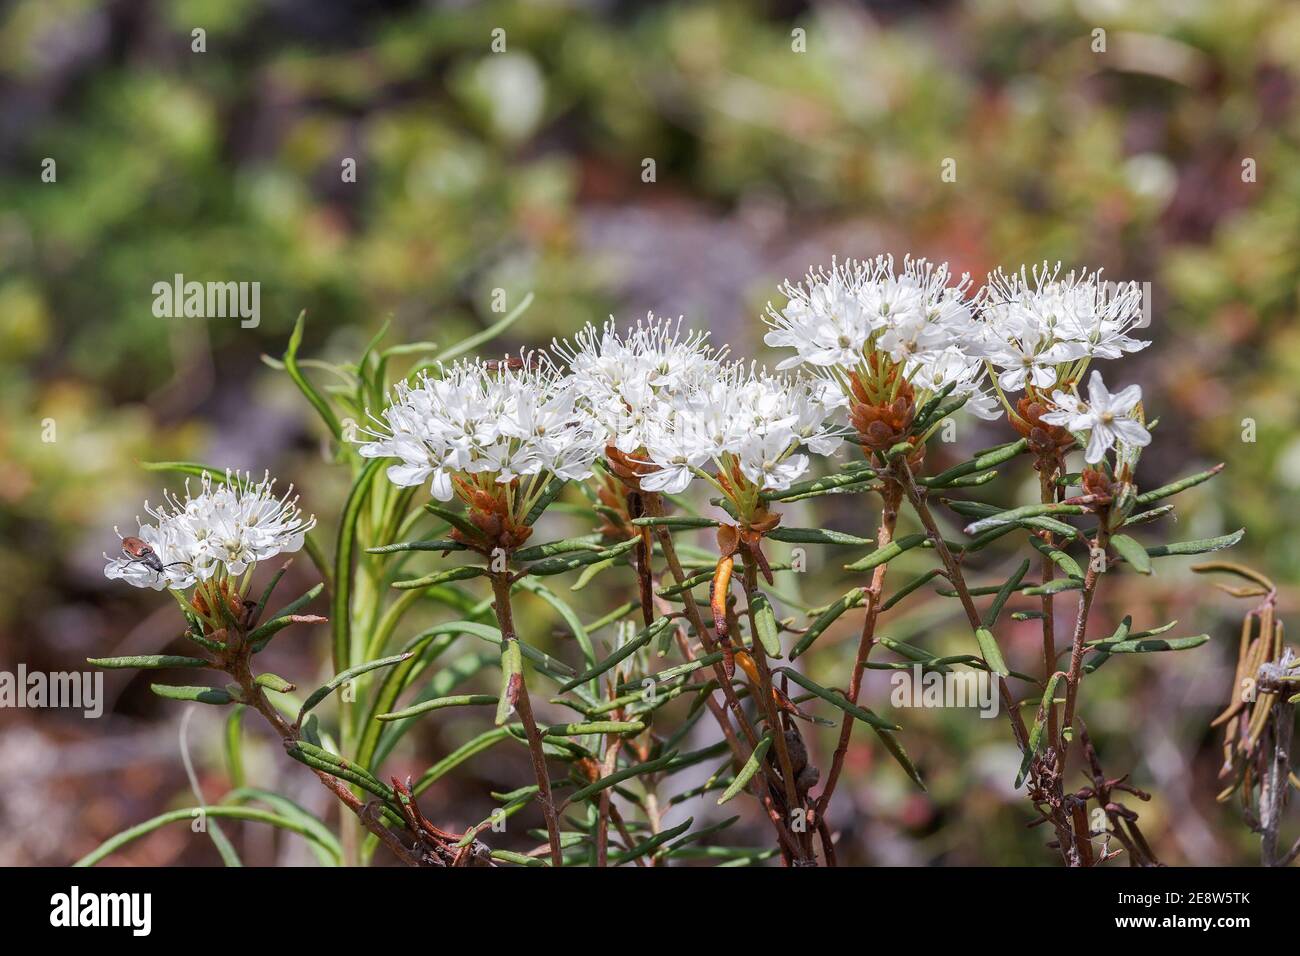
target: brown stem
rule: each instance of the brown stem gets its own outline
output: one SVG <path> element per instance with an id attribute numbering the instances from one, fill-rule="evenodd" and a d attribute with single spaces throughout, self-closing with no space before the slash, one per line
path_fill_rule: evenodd
<path id="1" fill-rule="evenodd" d="M 875 631 L 888 563 L 884 561 L 874 569 L 867 593 L 868 602 L 848 690 L 848 700 L 854 704 L 858 701 L 869 655 L 876 642 Z M 843 767 L 856 719 L 846 713 L 842 721 L 839 736 L 826 783 L 817 801 L 814 811 L 816 822 L 821 823 L 834 791 Z M 892 542 L 897 520 L 899 506 L 903 492 L 901 486 L 895 481 L 887 480 L 882 490 L 882 507 L 880 523 L 877 533 L 877 548 L 885 547 Z"/>
<path id="2" fill-rule="evenodd" d="M 251 651 L 239 634 L 231 638 L 232 648 L 226 659 L 225 669 L 239 687 L 244 701 L 264 717 L 284 743 L 289 744 L 297 741 L 300 735 L 295 727 L 285 720 L 268 700 L 252 674 L 250 661 Z M 425 861 L 421 855 L 406 846 L 384 823 L 365 811 L 366 807 L 344 782 L 325 772 L 312 769 L 323 785 L 329 791 L 360 820 L 362 824 L 394 853 L 407 866 L 421 866 Z"/>
<path id="3" fill-rule="evenodd" d="M 1295 706 L 1288 703 L 1286 694 L 1279 694 L 1272 708 L 1271 749 L 1268 755 L 1268 764 L 1262 777 L 1259 801 L 1259 815 L 1261 834 L 1261 861 L 1264 866 L 1286 865 L 1295 854 L 1294 849 L 1279 859 L 1279 832 L 1284 802 L 1289 785 L 1290 765 L 1290 753 L 1294 728 Z"/>
<path id="4" fill-rule="evenodd" d="M 772 736 L 780 768 L 787 816 L 801 806 L 796 787 L 792 761 L 789 755 L 783 727 L 774 699 L 772 677 L 765 650 L 757 636 L 757 628 L 753 600 L 758 591 L 757 569 L 751 556 L 747 551 L 744 560 L 744 578 L 750 634 L 750 651 L 760 678 L 759 686 L 753 689 Z M 805 828 L 803 834 L 804 853 L 801 861 L 811 857 L 810 843 L 811 833 Z"/>
<path id="5" fill-rule="evenodd" d="M 720 660 L 713 665 L 713 671 L 726 702 L 725 711 L 710 694 L 707 704 L 732 747 L 737 766 L 742 765 L 757 744 L 759 738 L 743 709 Z M 764 776 L 754 778 L 755 793 L 763 803 L 768 817 L 774 828 L 783 853 L 788 856 L 794 853 L 793 841 L 787 829 L 787 822 L 776 809 L 770 793 L 764 791 L 771 786 L 770 768 L 764 765 Z M 707 653 L 713 653 L 718 646 L 704 622 L 692 593 L 687 589 L 683 594 L 686 615 Z M 671 573 L 678 585 L 687 580 L 667 527 L 656 526 L 656 533 Z M 645 493 L 642 500 L 646 515 L 660 517 L 665 515 L 661 495 Z M 749 753 L 744 752 L 728 718 L 728 710 L 734 716 L 749 745 Z M 677 642 L 687 660 L 695 659 L 688 642 L 678 629 Z"/>
<path id="6" fill-rule="evenodd" d="M 612 788 L 605 788 L 600 795 L 598 813 L 596 849 L 596 866 L 602 868 L 607 866 L 608 846 L 608 828 L 612 807 Z M 622 739 L 616 735 L 608 735 L 606 739 L 606 750 L 600 770 L 600 777 L 608 776 L 614 771 Z"/>
<path id="7" fill-rule="evenodd" d="M 1044 593 L 1041 597 L 1044 681 L 1050 681 L 1056 669 L 1054 593 Z M 1039 458 L 1040 499 L 1043 504 L 1053 504 L 1058 498 L 1056 479 L 1059 471 L 1057 458 L 1045 456 Z M 1055 562 L 1045 553 L 1041 560 L 1041 584 L 1046 585 L 1055 578 Z M 1048 701 L 1048 740 L 1055 742 L 1059 740 L 1056 713 L 1054 701 Z M 1049 531 L 1041 531 L 1040 535 L 1043 542 L 1049 547 L 1054 545 L 1054 535 Z"/>
<path id="8" fill-rule="evenodd" d="M 541 736 L 534 719 L 526 682 L 521 673 L 515 706 L 525 730 L 534 773 L 539 790 L 538 796 L 547 829 L 552 866 L 558 867 L 563 865 L 557 815 L 552 796 Z M 505 572 L 492 575 L 494 606 L 503 641 L 519 641 L 514 626 L 510 595 L 510 574 Z"/>
<path id="9" fill-rule="evenodd" d="M 925 501 L 924 494 L 917 485 L 905 460 L 900 457 L 894 462 L 895 477 L 902 485 L 909 502 L 921 521 L 934 548 L 943 563 L 948 579 L 956 591 L 973 631 L 980 628 L 982 623 L 959 565 L 953 557 Z M 999 690 L 1002 703 L 1006 711 L 1019 747 L 1023 753 L 1028 747 L 1028 733 L 1018 707 L 1011 696 L 1006 680 L 999 677 Z"/>
<path id="10" fill-rule="evenodd" d="M 1063 735 L 1069 729 L 1074 737 L 1072 729 L 1078 691 L 1082 678 L 1082 667 L 1088 618 L 1093 598 L 1105 564 L 1105 553 L 1109 538 L 1104 514 L 1096 535 L 1094 548 L 1101 552 L 1101 561 L 1094 559 L 1095 551 L 1090 551 L 1088 564 L 1072 639 L 1071 662 L 1067 677 L 1067 690 L 1061 730 Z M 1061 765 L 1063 769 L 1070 742 L 1062 740 L 1060 748 Z"/>

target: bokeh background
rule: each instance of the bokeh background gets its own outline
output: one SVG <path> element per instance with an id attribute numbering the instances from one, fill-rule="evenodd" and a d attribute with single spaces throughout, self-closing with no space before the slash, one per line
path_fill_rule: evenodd
<path id="1" fill-rule="evenodd" d="M 1300 5 L 1274 0 L 993 0 L 921 3 L 357 2 L 295 0 L 14 0 L 0 12 L 0 669 L 82 670 L 85 656 L 161 652 L 177 633 L 171 601 L 106 581 L 101 554 L 164 483 L 137 460 L 192 459 L 292 478 L 326 525 L 340 502 L 347 470 L 327 463 L 321 428 L 287 379 L 260 359 L 281 352 L 298 311 L 309 312 L 304 354 L 347 361 L 388 318 L 391 340 L 451 342 L 492 322 L 492 289 L 536 301 L 499 347 L 539 344 L 609 315 L 680 314 L 741 354 L 763 357 L 759 314 L 781 280 L 838 256 L 915 252 L 973 273 L 1049 258 L 1152 284 L 1154 346 L 1125 362 L 1119 381 L 1139 381 L 1162 424 L 1142 467 L 1148 486 L 1223 460 L 1227 472 L 1181 498 L 1178 520 L 1150 528 L 1149 541 L 1249 530 L 1235 555 L 1283 582 L 1283 615 L 1291 614 L 1300 536 L 1300 401 L 1300 116 Z M 1141 808 L 1144 829 L 1163 861 L 1204 866 L 1255 861 L 1258 849 L 1236 806 L 1215 804 L 1218 744 L 1206 724 L 1227 697 L 1242 607 L 1175 560 L 1150 581 L 1120 576 L 1104 588 L 1098 630 L 1131 609 L 1142 627 L 1179 617 L 1179 633 L 1211 632 L 1216 640 L 1193 652 L 1114 662 L 1086 684 L 1084 712 L 1112 774 L 1127 773 L 1155 798 Z M 108 713 L 95 722 L 65 712 L 0 710 L 0 864 L 67 863 L 122 827 L 191 801 L 177 745 L 180 705 L 152 698 L 144 678 L 107 674 Z M 845 862 L 884 864 L 1048 864 L 1054 859 L 1010 784 L 1017 761 L 1002 721 L 977 720 L 969 711 L 906 711 L 904 740 L 931 785 L 920 795 L 860 728 L 832 814 Z M 151 286 L 173 277 L 261 282 L 261 324 L 154 317 Z M 431 791 L 424 809 L 443 824 L 475 822 L 491 807 L 485 793 L 527 781 L 523 754 L 485 754 Z M 949 601 L 908 602 L 884 632 L 969 651 Z M 214 846 L 180 826 L 157 832 L 114 859 L 145 864 L 216 864 Z M 475 731 L 474 718 L 427 719 L 395 762 L 415 773 Z M 249 775 L 322 809 L 323 790 L 265 740 Z M 197 714 L 188 736 L 207 799 L 228 787 L 217 749 L 218 714 Z M 273 669 L 303 683 L 326 672 L 324 629 L 281 642 Z M 248 862 L 309 861 L 300 844 L 230 823 Z M 855 634 L 848 620 L 815 655 L 819 680 L 843 684 Z M 813 605 L 849 586 L 832 555 L 798 586 Z M 867 531 L 861 498 L 793 518 Z M 1004 426 L 963 419 L 956 454 L 1007 439 Z M 1011 636 L 1010 655 L 1032 659 L 1037 624 Z M 872 674 L 864 700 L 885 707 L 886 678 Z M 748 818 L 734 834 L 766 846 L 767 830 Z M 526 622 L 544 644 L 549 623 L 539 611 Z M 1029 474 L 1003 496 L 1033 498 Z M 206 53 L 191 51 L 193 28 L 206 30 Z M 57 181 L 41 182 L 44 158 L 56 159 Z M 625 599 L 593 590 L 591 609 Z M 506 52 L 489 49 L 495 28 L 505 29 Z M 341 181 L 344 160 L 356 160 L 356 183 Z M 940 179 L 944 160 L 956 160 L 956 182 Z"/>

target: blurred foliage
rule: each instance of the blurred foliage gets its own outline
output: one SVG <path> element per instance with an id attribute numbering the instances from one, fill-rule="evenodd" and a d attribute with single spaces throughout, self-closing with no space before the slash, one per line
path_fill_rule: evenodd
<path id="1" fill-rule="evenodd" d="M 612 311 L 627 319 L 651 304 L 713 329 L 740 353 L 759 354 L 757 312 L 781 278 L 831 256 L 916 251 L 973 272 L 1055 258 L 1153 284 L 1155 345 L 1124 366 L 1162 416 L 1159 441 L 1143 462 L 1151 484 L 1221 459 L 1230 465 L 1216 486 L 1189 494 L 1181 530 L 1189 537 L 1247 526 L 1239 556 L 1292 586 L 1300 575 L 1300 510 L 1285 506 L 1300 489 L 1300 323 L 1295 322 L 1300 274 L 1300 6 L 1276 0 L 1121 3 L 1105 0 L 902 4 L 563 2 L 442 4 L 227 0 L 17 0 L 0 13 L 0 574 L 0 659 L 23 656 L 57 628 L 49 608 L 91 608 L 90 640 L 105 639 L 144 611 L 113 605 L 98 560 L 157 482 L 133 467 L 136 459 L 192 458 L 298 475 L 308 507 L 328 515 L 343 484 L 321 467 L 320 433 L 286 383 L 257 360 L 281 352 L 297 312 L 311 313 L 309 352 L 326 359 L 354 355 L 387 318 L 391 341 L 453 341 L 493 320 L 494 288 L 510 307 L 531 290 L 537 301 L 505 346 L 544 341 Z M 910 743 L 931 769 L 932 795 L 922 800 L 886 769 L 855 795 L 865 815 L 892 820 L 914 838 L 962 833 L 964 862 L 1042 861 L 1040 842 L 1001 793 L 1016 756 L 988 748 L 986 768 L 951 759 L 997 734 L 964 714 L 924 712 L 909 721 Z M 1155 686 L 1143 664 L 1098 681 L 1092 716 L 1110 767 L 1136 761 L 1169 732 L 1184 750 L 1203 744 L 1198 712 L 1157 732 L 1143 724 L 1190 680 L 1206 713 L 1218 692 L 1191 680 L 1207 665 L 1186 654 Z M 155 318 L 151 287 L 179 273 L 188 279 L 260 281 L 262 322 Z M 1188 617 L 1199 588 L 1171 572 L 1153 611 Z M 841 525 L 862 532 L 862 510 L 840 504 Z M 657 182 L 641 182 L 643 158 L 656 159 Z M 206 29 L 206 53 L 191 52 L 193 28 Z M 1006 436 L 962 435 L 965 450 Z M 957 161 L 955 184 L 938 176 L 946 157 Z M 943 814 L 962 814 L 966 827 L 937 827 Z M 494 28 L 505 29 L 506 52 L 490 50 Z M 57 181 L 41 181 L 45 158 L 57 161 Z M 806 31 L 806 53 L 792 52 L 794 30 Z M 1175 859 L 1194 851 L 1166 834 Z M 356 160 L 356 183 L 340 176 L 347 158 Z M 1188 625 L 1223 632 L 1219 617 Z M 937 859 L 955 848 L 921 843 Z M 923 606 L 907 617 L 932 628 Z M 879 762 L 866 746 L 851 759 Z"/>

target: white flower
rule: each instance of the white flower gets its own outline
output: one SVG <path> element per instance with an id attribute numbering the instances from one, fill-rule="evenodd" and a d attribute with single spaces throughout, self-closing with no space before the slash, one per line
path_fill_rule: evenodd
<path id="1" fill-rule="evenodd" d="M 291 486 L 285 494 L 277 497 L 269 474 L 254 484 L 250 475 L 227 471 L 224 484 L 203 474 L 198 495 L 192 493 L 187 479 L 183 500 L 164 491 L 164 504 L 155 510 L 146 501 L 145 509 L 157 524 L 147 524 L 137 518 L 138 537 L 150 550 L 141 556 L 109 558 L 104 573 L 111 579 L 120 579 L 141 588 L 184 590 L 221 573 L 240 575 L 259 562 L 281 553 L 292 553 L 302 548 L 306 532 L 315 525 L 314 517 L 303 519 Z"/>
<path id="2" fill-rule="evenodd" d="M 779 289 L 790 300 L 784 309 L 777 311 L 769 304 L 765 320 L 772 329 L 764 335 L 765 344 L 775 348 L 794 348 L 797 354 L 777 364 L 778 371 L 805 364 L 821 367 L 839 366 L 850 369 L 859 363 L 875 329 L 869 309 L 878 304 L 876 295 L 869 304 L 863 290 L 877 272 L 875 264 L 848 259 L 841 265 L 833 259 L 831 268 L 809 272 L 803 285 L 786 282 Z"/>
<path id="3" fill-rule="evenodd" d="M 1005 391 L 1018 391 L 1030 385 L 1038 389 L 1046 389 L 1057 383 L 1059 367 L 1084 358 L 1117 358 L 1147 345 L 1127 334 L 1141 314 L 1141 292 L 1137 283 L 1110 283 L 1102 281 L 1102 273 L 1070 273 L 1061 278 L 1059 263 L 1052 267 L 1045 263 L 1030 271 L 1006 274 L 1000 270 L 990 275 L 981 295 L 981 336 L 985 357 L 1000 370 L 997 383 Z"/>
<path id="4" fill-rule="evenodd" d="M 1140 385 L 1131 385 L 1114 395 L 1108 391 L 1099 372 L 1094 370 L 1088 382 L 1089 401 L 1085 403 L 1075 396 L 1058 390 L 1053 393 L 1053 401 L 1059 410 L 1042 415 L 1041 420 L 1048 424 L 1067 427 L 1072 432 L 1090 432 L 1085 451 L 1085 460 L 1090 464 L 1100 463 L 1109 448 L 1118 443 L 1119 449 L 1144 447 L 1151 441 L 1151 435 L 1134 413 L 1142 395 Z"/>
<path id="5" fill-rule="evenodd" d="M 579 410 L 593 419 L 595 430 L 602 434 L 605 444 L 613 446 L 627 454 L 641 448 L 651 424 L 671 412 L 668 396 L 683 394 L 717 376 L 727 349 L 714 349 L 707 344 L 708 332 L 682 332 L 680 317 L 675 321 L 650 315 L 620 336 L 612 319 L 600 330 L 589 324 L 575 336 L 573 344 L 555 341 L 552 349 L 569 364 L 570 381 L 577 394 Z"/>
<path id="6" fill-rule="evenodd" d="M 953 384 L 952 395 L 968 396 L 964 408 L 983 420 L 994 420 L 1001 416 L 1001 408 L 995 396 L 990 394 L 982 387 L 987 371 L 985 364 L 979 357 L 970 355 L 957 346 L 950 346 L 942 351 L 910 365 L 907 371 L 907 378 L 917 387 L 936 393 Z"/>
<path id="7" fill-rule="evenodd" d="M 734 469 L 759 490 L 783 490 L 808 470 L 809 456 L 795 453 L 802 445 L 817 454 L 830 454 L 840 445 L 842 429 L 828 423 L 846 400 L 831 383 L 818 379 L 773 375 L 738 362 L 721 367 L 713 380 L 671 397 L 672 412 L 655 421 L 645 437 L 645 459 L 657 469 L 640 480 L 643 490 L 675 493 L 684 490 L 698 471 L 712 464 L 718 474 L 732 481 Z"/>
<path id="8" fill-rule="evenodd" d="M 481 475 L 496 483 L 508 483 L 519 477 L 549 473 L 576 480 L 591 476 L 591 465 L 604 446 L 587 417 L 576 412 L 574 387 L 543 354 L 523 353 L 517 369 L 510 363 L 459 362 L 439 368 L 439 378 L 422 375 L 414 385 L 399 381 L 381 418 L 372 417 L 376 427 L 360 429 L 373 439 L 361 445 L 359 452 L 365 458 L 393 457 L 401 460 L 387 469 L 388 479 L 398 486 L 417 486 L 429 480 L 433 497 L 445 501 L 452 499 L 454 476 Z"/>
<path id="9" fill-rule="evenodd" d="M 975 323 L 966 295 L 970 278 L 964 274 L 954 285 L 947 263 L 935 264 L 923 259 L 904 258 L 902 271 L 896 273 L 893 256 L 879 256 L 868 263 L 850 259 L 841 264 L 833 260 L 830 270 L 810 271 L 801 286 L 786 281 L 780 289 L 790 302 L 779 312 L 769 304 L 766 322 L 771 328 L 764 340 L 769 346 L 795 348 L 796 354 L 778 364 L 778 371 L 804 363 L 820 368 L 857 369 L 872 351 L 882 352 L 895 362 L 918 361 L 961 343 Z"/>

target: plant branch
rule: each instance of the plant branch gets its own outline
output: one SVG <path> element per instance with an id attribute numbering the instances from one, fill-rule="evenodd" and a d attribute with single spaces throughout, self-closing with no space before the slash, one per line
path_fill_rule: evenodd
<path id="1" fill-rule="evenodd" d="M 515 706 L 525 730 L 535 777 L 538 787 L 538 797 L 546 824 L 552 865 L 558 867 L 564 865 L 556 810 L 554 805 L 541 737 L 534 718 L 525 678 L 521 671 Z M 492 574 L 494 607 L 503 642 L 519 641 L 514 627 L 510 593 L 510 576 L 508 572 Z"/>

